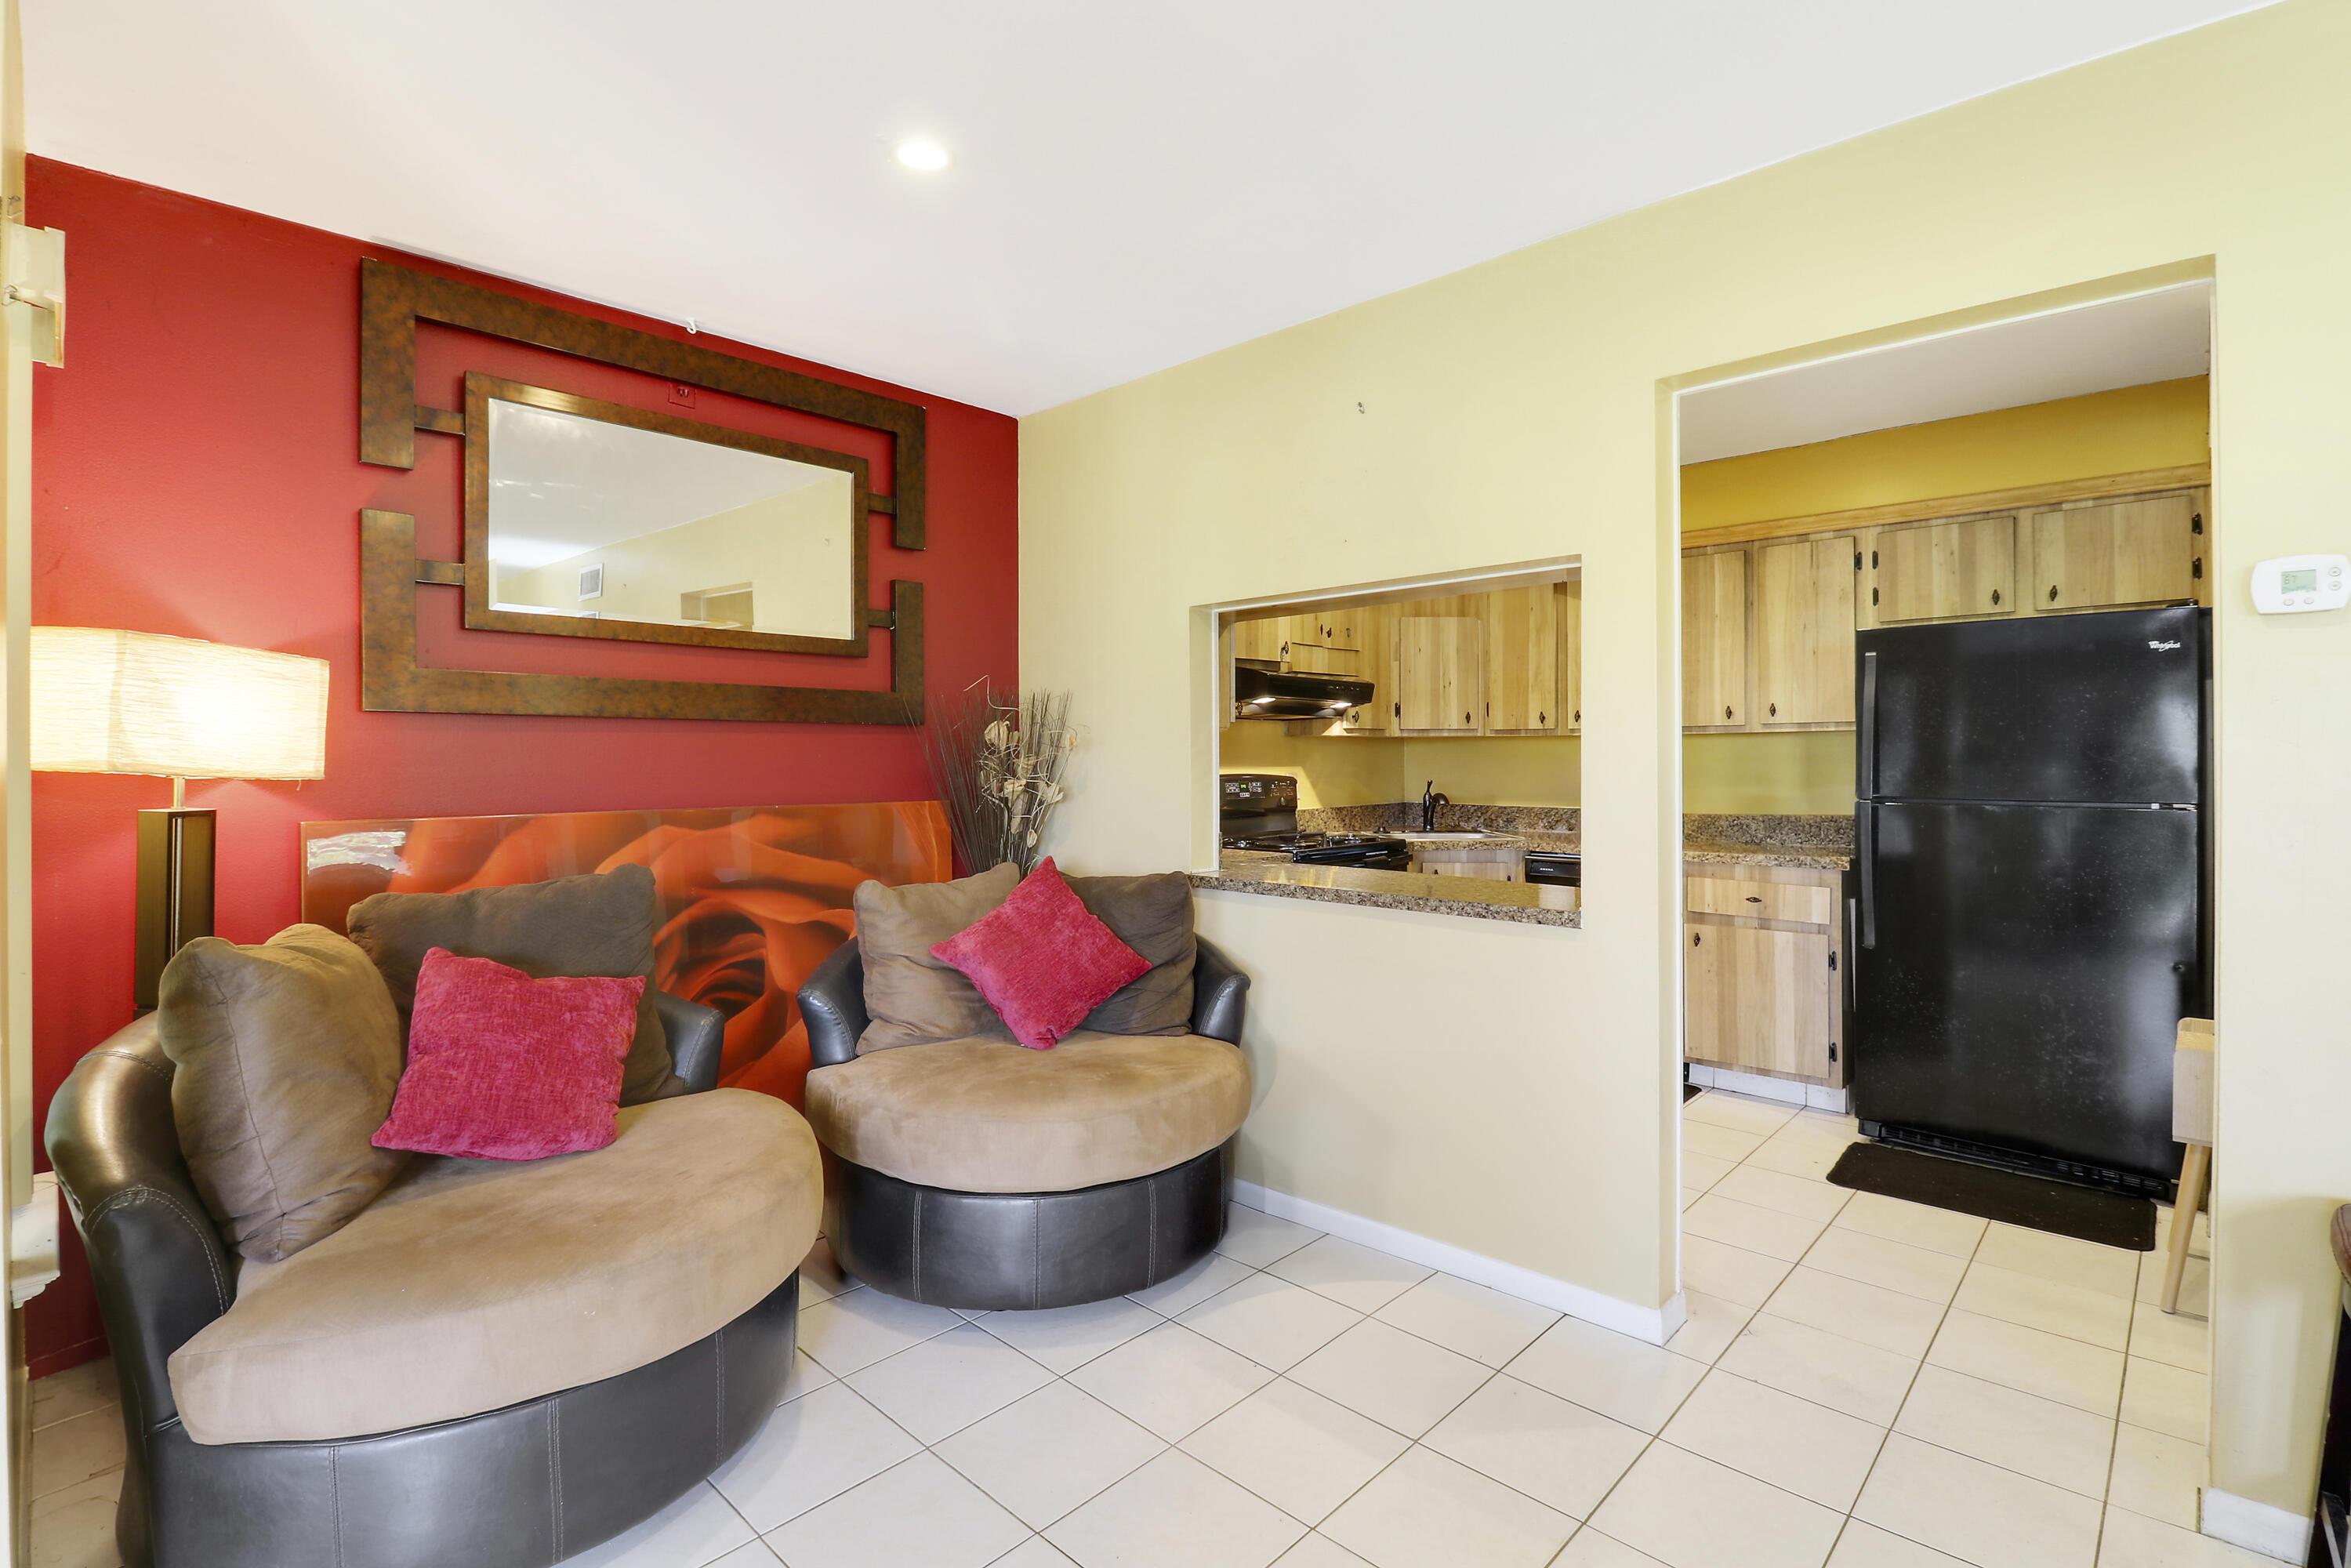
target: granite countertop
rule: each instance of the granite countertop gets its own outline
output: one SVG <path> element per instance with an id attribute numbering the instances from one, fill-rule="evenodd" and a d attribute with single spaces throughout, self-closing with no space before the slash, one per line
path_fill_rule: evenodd
<path id="1" fill-rule="evenodd" d="M 1575 889 L 1544 890 L 1523 883 L 1390 871 L 1298 864 L 1260 852 L 1226 852 L 1217 873 L 1193 873 L 1189 880 L 1199 888 L 1566 927 L 1581 926 L 1581 909 L 1543 904 L 1544 894 L 1573 896 Z"/>
<path id="2" fill-rule="evenodd" d="M 1521 883 L 1369 869 L 1295 864 L 1281 852 L 1225 850 L 1217 873 L 1191 873 L 1195 887 L 1572 927 L 1581 926 L 1581 890 L 1540 888 Z M 1685 818 L 1684 861 L 1698 864 L 1769 866 L 1842 871 L 1852 863 L 1852 820 L 1844 817 L 1693 814 Z M 1580 852 L 1581 812 L 1573 808 L 1504 808 L 1466 805 L 1446 807 L 1439 821 L 1446 829 L 1486 831 L 1488 837 L 1425 844 L 1425 849 L 1492 848 Z M 1397 804 L 1301 811 L 1301 827 L 1308 831 L 1403 833 L 1419 820 L 1417 805 Z M 1573 900 L 1572 907 L 1544 904 L 1545 898 Z"/>
<path id="3" fill-rule="evenodd" d="M 1849 867 L 1853 858 L 1850 851 L 1822 846 L 1795 846 L 1693 840 L 1684 842 L 1684 862 L 1706 864 L 1738 864 L 1844 871 Z"/>

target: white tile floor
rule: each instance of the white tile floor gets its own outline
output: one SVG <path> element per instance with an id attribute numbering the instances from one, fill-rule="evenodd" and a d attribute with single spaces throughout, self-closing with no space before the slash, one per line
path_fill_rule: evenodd
<path id="1" fill-rule="evenodd" d="M 1686 1106 L 1687 1327 L 1661 1349 L 1336 1238 L 1238 1207 L 1219 1256 L 1139 1297 L 1050 1312 L 965 1315 L 883 1297 L 838 1275 L 821 1242 L 805 1272 L 799 1370 L 774 1419 L 714 1479 L 633 1533 L 569 1561 L 574 1568 L 2098 1568 L 2269 1563 L 2192 1533 L 2204 1456 L 2206 1325 L 2152 1306 L 2160 1255 L 2121 1252 L 1830 1186 L 1820 1179 L 1853 1134 L 1849 1120 L 1708 1092 Z M 121 1448 L 110 1383 L 94 1368 L 37 1385 L 34 1500 L 36 1568 L 114 1568 L 110 1523 Z M 2206 1265 L 2196 1262 L 2188 1292 L 2199 1313 Z"/>

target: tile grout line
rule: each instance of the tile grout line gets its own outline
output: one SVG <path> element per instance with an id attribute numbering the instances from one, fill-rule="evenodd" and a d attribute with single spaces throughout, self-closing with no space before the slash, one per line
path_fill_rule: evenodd
<path id="1" fill-rule="evenodd" d="M 2099 1516 L 2097 1543 L 2100 1549 L 2103 1544 L 2103 1535 L 2107 1509 L 2122 1506 L 2110 1501 L 2112 1469 L 2118 1448 L 2119 1432 L 2121 1426 L 2129 1425 L 2143 1430 L 2153 1432 L 2160 1436 L 2170 1437 L 2174 1435 L 2162 1432 L 2160 1428 L 2146 1427 L 2137 1427 L 2137 1423 L 2130 1423 L 2121 1420 L 2118 1410 L 2116 1416 L 2108 1419 L 2109 1430 L 2108 1441 L 2109 1448 L 2107 1466 L 2108 1479 L 2099 1496 L 2094 1500 L 2099 1505 Z M 1943 1303 L 1943 1312 L 1938 1322 L 1934 1334 L 1928 1339 L 1928 1353 L 1930 1354 L 1936 1338 L 1939 1337 L 1943 1325 L 1948 1322 L 1950 1312 L 1956 1310 L 1956 1299 L 1959 1288 L 1963 1286 L 1969 1271 L 1971 1271 L 1980 1260 L 1979 1255 L 1984 1243 L 1991 1235 L 1991 1224 L 1996 1223 L 1987 1219 L 1983 1230 L 1980 1232 L 1976 1243 L 1971 1249 L 1963 1269 L 1959 1285 L 1955 1286 L 1952 1296 Z M 1994 1461 L 1983 1461 L 1977 1456 L 1967 1454 L 1960 1450 L 1948 1448 L 1944 1445 L 1934 1443 L 1928 1439 L 1918 1437 L 1912 1434 L 1905 1433 L 1911 1440 L 1969 1458 L 1977 1458 L 1979 1462 L 1991 1463 L 1994 1469 L 2009 1469 L 2010 1473 L 2023 1476 L 2029 1479 L 2040 1479 L 2041 1478 L 2031 1476 L 2025 1472 L 2012 1469 L 2009 1467 Z M 2126 1328 L 2125 1373 L 2127 1376 L 2129 1356 L 2127 1348 L 2136 1337 L 2137 1307 L 2139 1303 L 2137 1298 L 2137 1280 L 2135 1276 L 2133 1286 L 2133 1291 L 2130 1300 L 2130 1313 L 2127 1319 Z M 1897 1406 L 1894 1420 L 1898 1423 L 1901 1414 L 1907 1406 L 1908 1400 L 1915 1392 L 1916 1384 L 1928 1362 L 1923 1354 L 1915 1364 L 1910 1386 L 1907 1388 L 1901 1404 Z M 2031 1391 L 2012 1388 L 2006 1385 L 1991 1383 L 1988 1380 L 1973 1377 L 1969 1374 L 1958 1372 L 1950 1368 L 1942 1368 L 1945 1372 L 1949 1372 L 1958 1376 L 1966 1377 L 1974 1382 L 1985 1383 L 1987 1386 L 2001 1388 L 2007 1392 L 2026 1395 L 2027 1396 L 2045 1399 L 2046 1396 L 2032 1395 Z M 1873 1474 L 1886 1447 L 1886 1438 L 1890 1438 L 1896 1428 L 1891 1424 L 1882 1429 L 1884 1436 L 1881 1439 L 1878 1455 L 1873 1458 L 1869 1472 L 1865 1473 L 1863 1485 L 1865 1490 L 1867 1483 L 1868 1475 Z M 1750 1310 L 1750 1322 L 1754 1316 L 1764 1314 L 1770 1302 L 1768 1297 L 1765 1304 Z M 1825 1237 L 1829 1229 L 1835 1228 L 1834 1216 L 1830 1220 L 1824 1222 L 1820 1236 Z M 2073 1340 L 2071 1343 L 2088 1344 L 2093 1348 L 2110 1351 L 2111 1347 L 2097 1345 L 2093 1342 Z M 2053 1331 L 2042 1330 L 2037 1332 L 2049 1333 L 2053 1337 L 2072 1340 L 2071 1336 L 2057 1333 Z M 2064 1405 L 2063 1401 L 2047 1401 L 2050 1403 L 2062 1406 L 2065 1408 L 2079 1410 L 2079 1406 Z M 1716 1369 L 1725 1371 L 1729 1375 L 1737 1376 L 1737 1373 L 1729 1373 L 1728 1368 L 1720 1368 L 1719 1357 L 1714 1365 Z M 1844 1516 L 1848 1525 L 1856 1515 L 1849 1510 Z M 1896 1245 L 1914 1245 L 1906 1243 L 1896 1242 L 1890 1238 L 1877 1238 L 1877 1239 L 1886 1240 Z M 2085 1495 L 2076 1492 L 2071 1492 L 2071 1489 L 2058 1487 L 2058 1490 L 2070 1492 L 2074 1496 L 2082 1496 Z M 1731 1166 L 1734 1172 L 1748 1163 L 1743 1160 Z M 1794 1268 L 1801 1265 L 1802 1259 L 1790 1265 L 1790 1272 L 1792 1273 Z M 1841 1524 L 1837 1540 L 1841 1542 L 1845 1526 Z M 2144 1269 L 2146 1254 L 2142 1254 L 2139 1268 Z M 2136 1511 L 2126 1508 L 2122 1511 L 2130 1512 L 2138 1517 L 2148 1517 L 2137 1515 Z M 1717 1245 L 1734 1246 L 1736 1244 L 1718 1241 Z M 2030 1328 L 2034 1325 L 2016 1324 L 2014 1326 Z M 1914 1249 L 1922 1251 L 1932 1251 L 1932 1249 Z M 1771 1167 L 1763 1166 L 1757 1169 L 1769 1171 Z M 1726 1174 L 1720 1180 L 1729 1180 L 1729 1174 Z M 1857 1491 L 1855 1499 L 1856 1507 L 1860 1498 Z M 1868 1284 L 1874 1282 L 1861 1280 L 1860 1283 Z M 1758 1257 L 1768 1257 L 1771 1255 L 1757 1253 Z M 1790 1396 L 1801 1399 L 1804 1396 L 1792 1395 Z M 1834 1409 L 1833 1406 L 1819 1406 L 1823 1408 Z M 2052 1282 L 2063 1284 L 2067 1281 L 2058 1281 Z M 1997 1267 L 1987 1262 L 1984 1267 Z M 1763 1478 L 1750 1477 L 1750 1479 L 1760 1480 Z M 1832 1542 L 1832 1555 L 1836 1543 Z M 1812 1248 L 1808 1246 L 1806 1251 L 1807 1257 Z M 1928 1546 L 1927 1542 L 1917 1542 L 1922 1546 Z M 1805 1401 L 1805 1402 L 1818 1405 L 1817 1401 Z M 1865 1235 L 1872 1234 L 1867 1232 L 1856 1232 Z M 1750 1248 L 1739 1249 L 1751 1251 Z M 1940 1550 L 1930 1546 L 1928 1550 Z M 2004 1322 L 2008 1320 L 1994 1319 Z M 1872 1526 L 1880 1529 L 1886 1528 L 1882 1526 Z M 1815 1238 L 1815 1245 L 1820 1238 Z M 2084 1412 L 2087 1414 L 2096 1414 L 2093 1412 Z M 1889 1287 L 1877 1287 L 1885 1290 Z M 1659 1438 L 1663 1436 L 1661 1428 Z M 1807 1217 L 1794 1216 L 1800 1218 Z M 1778 1291 L 1775 1286 L 1774 1295 Z M 2050 1486 L 2055 1484 L 2044 1482 Z M 1785 1389 L 1778 1392 L 1786 1393 Z M 2039 1276 L 2031 1276 L 2034 1278 L 2042 1278 Z M 1896 1291 L 1897 1294 L 1907 1293 Z M 1758 1152 L 1761 1149 L 1759 1144 Z M 2179 1369 L 2187 1371 L 2191 1369 Z"/>
<path id="2" fill-rule="evenodd" d="M 1959 1280 L 1955 1282 L 1950 1299 L 1945 1302 L 1933 1333 L 1929 1335 L 1918 1359 L 1914 1365 L 1912 1375 L 1902 1398 L 1896 1407 L 1893 1420 L 1884 1428 L 1879 1445 L 1862 1478 L 1861 1485 L 1856 1489 L 1853 1506 L 1846 1511 L 1845 1518 L 1831 1545 L 1832 1557 L 1855 1516 L 1857 1509 L 1870 1479 L 1875 1474 L 1900 1419 L 1916 1390 L 1916 1385 L 1928 1363 L 1927 1359 L 1948 1320 L 1959 1290 L 1963 1286 L 1967 1270 L 1972 1268 L 1985 1239 L 1990 1233 L 1990 1225 L 1988 1221 L 1970 1250 Z M 1923 1542 L 1917 1542 L 1917 1545 L 1931 1551 L 1941 1550 Z M 1875 1529 L 1886 1529 L 1871 1521 L 1862 1521 Z M 1888 1530 L 1887 1533 L 1899 1537 L 1899 1532 Z"/>

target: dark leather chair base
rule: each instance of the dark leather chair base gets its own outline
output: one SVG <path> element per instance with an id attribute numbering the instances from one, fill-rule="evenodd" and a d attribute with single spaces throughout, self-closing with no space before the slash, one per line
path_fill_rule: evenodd
<path id="1" fill-rule="evenodd" d="M 977 1194 L 919 1186 L 836 1158 L 829 1162 L 827 1234 L 842 1269 L 885 1293 L 925 1303 L 968 1310 L 1049 1308 L 1100 1301 L 1151 1286 L 1180 1273 L 1213 1250 L 1225 1232 L 1234 1145 L 1229 1141 L 1182 1165 L 1131 1180 L 1069 1192 L 1019 1195 Z"/>
<path id="2" fill-rule="evenodd" d="M 118 1514 L 118 1544 L 131 1568 L 546 1568 L 636 1526 L 685 1493 L 741 1448 L 779 1405 L 796 1350 L 799 1275 L 715 1334 L 653 1364 L 538 1400 L 432 1427 L 334 1441 L 199 1446 L 175 1421 L 147 1442 L 144 1478 L 128 1476 Z"/>

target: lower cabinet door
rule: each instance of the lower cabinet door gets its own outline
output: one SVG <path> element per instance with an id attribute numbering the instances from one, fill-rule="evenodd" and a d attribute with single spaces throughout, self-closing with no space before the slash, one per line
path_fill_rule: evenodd
<path id="1" fill-rule="evenodd" d="M 1829 967 L 1830 941 L 1826 933 L 1690 923 L 1685 925 L 1686 991 L 1686 1056 L 1694 1061 L 1741 1069 L 1824 1079 L 1832 1074 L 1828 1054 L 1834 975 Z"/>

